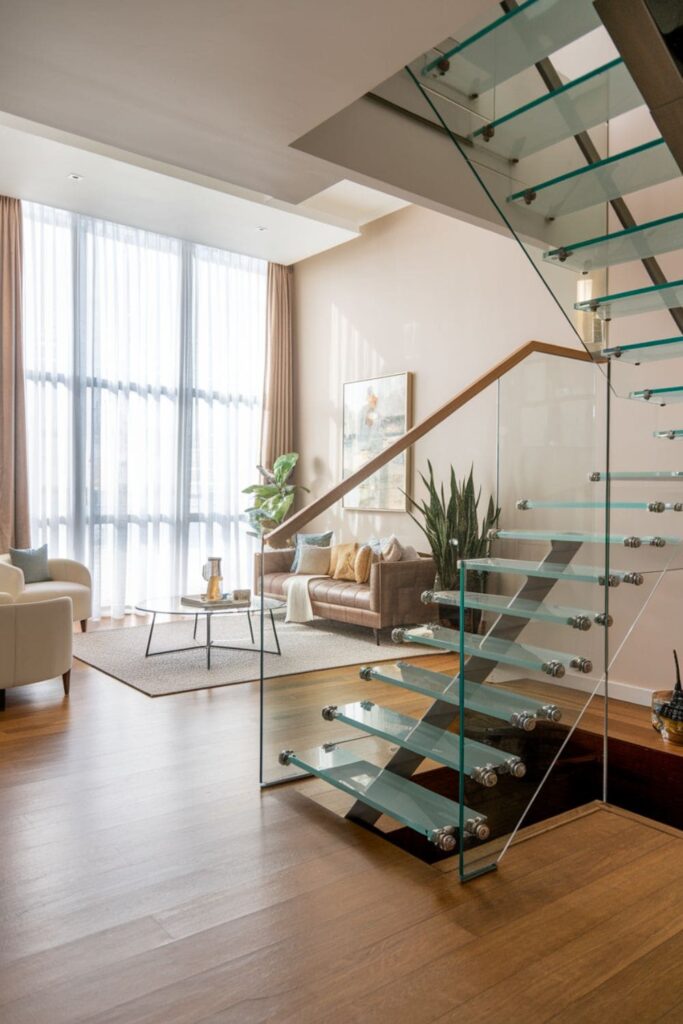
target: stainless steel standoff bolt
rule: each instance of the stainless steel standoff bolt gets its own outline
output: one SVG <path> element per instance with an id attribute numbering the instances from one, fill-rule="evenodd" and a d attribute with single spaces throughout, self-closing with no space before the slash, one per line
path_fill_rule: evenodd
<path id="1" fill-rule="evenodd" d="M 487 536 L 488 540 L 492 541 L 498 539 L 499 534 L 499 530 L 495 528 L 491 528 L 488 532 Z"/>
<path id="2" fill-rule="evenodd" d="M 487 788 L 491 788 L 497 784 L 498 778 L 494 765 L 489 764 L 479 767 L 475 767 L 471 770 L 470 775 L 472 779 Z"/>
<path id="3" fill-rule="evenodd" d="M 511 715 L 510 724 L 514 727 L 520 728 L 524 731 L 529 732 L 534 730 L 536 725 L 536 715 L 530 711 L 523 711 L 519 712 L 515 712 Z"/>
<path id="4" fill-rule="evenodd" d="M 324 720 L 329 721 L 334 721 L 335 719 L 338 706 L 334 705 L 329 705 L 322 708 L 321 713 Z"/>
<path id="5" fill-rule="evenodd" d="M 591 672 L 593 667 L 592 662 L 586 658 L 581 656 L 579 657 L 573 657 L 570 662 L 570 667 L 571 667 L 581 673 L 586 674 Z"/>
<path id="6" fill-rule="evenodd" d="M 599 482 L 601 479 L 601 473 L 598 471 L 594 471 L 589 474 L 589 481 L 594 482 Z"/>
<path id="7" fill-rule="evenodd" d="M 486 823 L 486 819 L 482 815 L 466 820 L 464 827 L 465 833 L 482 841 L 488 839 L 490 835 L 490 828 Z"/>
<path id="8" fill-rule="evenodd" d="M 562 711 L 557 705 L 551 704 L 545 704 L 540 707 L 537 712 L 538 716 L 553 722 L 559 722 L 562 717 Z"/>
<path id="9" fill-rule="evenodd" d="M 636 536 L 629 536 L 624 539 L 624 546 L 628 548 L 639 548 L 642 542 L 640 538 Z"/>
<path id="10" fill-rule="evenodd" d="M 673 504 L 673 511 L 674 511 L 678 512 L 683 511 L 683 503 L 679 502 L 677 502 Z"/>
<path id="11" fill-rule="evenodd" d="M 359 674 L 360 678 L 366 681 L 370 681 L 373 677 L 373 670 L 370 666 L 366 666 L 361 668 Z"/>
<path id="12" fill-rule="evenodd" d="M 434 602 L 434 590 L 429 590 L 422 592 L 421 597 L 421 602 L 426 605 L 430 604 Z"/>
<path id="13" fill-rule="evenodd" d="M 595 615 L 595 621 L 597 624 L 609 627 L 613 625 L 613 617 L 609 614 L 603 612 Z"/>
<path id="14" fill-rule="evenodd" d="M 649 401 L 652 396 L 652 391 L 649 389 L 644 389 L 642 393 L 642 396 L 645 401 Z"/>
<path id="15" fill-rule="evenodd" d="M 457 847 L 457 841 L 455 837 L 455 829 L 451 826 L 445 826 L 445 827 L 433 830 L 429 836 L 430 841 L 440 849 L 445 852 L 452 852 Z"/>
<path id="16" fill-rule="evenodd" d="M 537 197 L 537 193 L 532 189 L 527 189 L 524 193 L 524 201 L 526 205 L 530 205 Z"/>
<path id="17" fill-rule="evenodd" d="M 659 536 L 654 536 L 650 541 L 650 545 L 656 547 L 660 548 L 666 546 L 666 540 Z"/>
<path id="18" fill-rule="evenodd" d="M 509 774 L 515 778 L 523 778 L 526 774 L 526 766 L 520 757 L 511 757 L 506 761 L 504 766 Z"/>
<path id="19" fill-rule="evenodd" d="M 654 502 L 649 502 L 647 507 L 648 511 L 658 513 L 663 513 L 665 510 L 665 503 L 660 501 L 652 501 Z"/>
<path id="20" fill-rule="evenodd" d="M 573 628 L 581 631 L 585 631 L 589 630 L 591 626 L 591 622 L 589 616 L 572 616 L 566 621 Z"/>
<path id="21" fill-rule="evenodd" d="M 603 576 L 598 577 L 598 582 L 600 586 L 605 586 L 605 584 L 610 587 L 618 587 L 620 583 L 619 577 L 611 574 L 607 577 Z"/>
<path id="22" fill-rule="evenodd" d="M 278 756 L 278 761 L 281 765 L 286 766 L 290 764 L 291 757 L 294 753 L 294 751 L 289 749 L 284 749 Z"/>
<path id="23" fill-rule="evenodd" d="M 376 704 L 372 701 L 368 699 L 360 701 L 360 706 L 365 710 L 370 711 Z"/>
<path id="24" fill-rule="evenodd" d="M 488 124 L 483 127 L 481 134 L 483 139 L 487 142 L 491 140 L 494 137 L 495 133 L 494 125 Z"/>
<path id="25" fill-rule="evenodd" d="M 644 581 L 644 577 L 643 574 L 636 572 L 629 572 L 624 575 L 623 580 L 624 583 L 631 584 L 638 586 L 642 585 Z"/>
<path id="26" fill-rule="evenodd" d="M 529 499 L 521 499 L 517 501 L 516 506 L 517 510 L 527 510 L 529 507 Z"/>
<path id="27" fill-rule="evenodd" d="M 406 630 L 401 627 L 392 630 L 391 636 L 392 642 L 398 644 L 402 644 L 404 641 Z"/>
<path id="28" fill-rule="evenodd" d="M 558 660 L 551 660 L 551 661 L 543 663 L 542 667 L 542 671 L 554 678 L 562 678 L 565 674 L 564 666 Z"/>

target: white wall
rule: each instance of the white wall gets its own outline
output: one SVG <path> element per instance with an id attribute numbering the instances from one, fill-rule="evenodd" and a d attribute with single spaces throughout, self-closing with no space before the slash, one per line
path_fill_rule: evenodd
<path id="1" fill-rule="evenodd" d="M 533 338 L 574 346 L 577 339 L 514 241 L 441 214 L 413 206 L 373 223 L 360 238 L 329 253 L 298 263 L 295 269 L 295 330 L 297 351 L 296 442 L 302 457 L 299 478 L 317 497 L 341 479 L 341 387 L 345 381 L 409 370 L 414 372 L 414 419 L 420 420 L 516 348 Z M 425 469 L 430 458 L 438 474 L 445 475 L 452 463 L 462 476 L 473 462 L 485 498 L 495 485 L 496 395 L 493 387 L 416 445 L 414 469 Z M 422 537 L 406 513 L 378 514 L 344 511 L 337 505 L 319 521 L 334 527 L 338 537 L 358 537 L 393 532 L 414 543 Z M 557 278 L 564 283 L 568 278 L 557 271 Z"/>

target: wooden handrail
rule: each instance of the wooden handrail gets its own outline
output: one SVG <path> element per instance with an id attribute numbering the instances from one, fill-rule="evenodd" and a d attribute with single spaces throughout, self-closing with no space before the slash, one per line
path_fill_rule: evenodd
<path id="1" fill-rule="evenodd" d="M 350 491 L 437 426 L 451 415 L 529 356 L 536 353 L 588 362 L 596 362 L 587 351 L 532 340 L 520 347 L 451 399 L 388 446 L 348 477 L 296 513 L 264 537 L 270 545 L 282 542 L 334 504 Z"/>

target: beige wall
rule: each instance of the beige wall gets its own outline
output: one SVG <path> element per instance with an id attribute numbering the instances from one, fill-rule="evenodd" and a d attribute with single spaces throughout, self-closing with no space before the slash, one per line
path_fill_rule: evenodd
<path id="1" fill-rule="evenodd" d="M 302 458 L 298 479 L 317 496 L 341 479 L 341 403 L 343 382 L 407 370 L 414 372 L 414 420 L 424 417 L 510 352 L 531 338 L 574 346 L 576 338 L 514 241 L 446 216 L 413 206 L 369 225 L 360 239 L 298 264 L 295 270 L 296 402 L 295 439 Z M 430 458 L 439 474 L 445 474 L 452 462 L 459 475 L 467 472 L 472 461 L 485 495 L 495 486 L 496 389 L 490 389 L 415 446 L 413 480 Z M 316 524 L 333 526 L 339 538 L 395 533 L 415 544 L 422 537 L 406 513 L 379 514 L 344 511 L 337 505 Z M 565 283 L 569 277 L 558 272 L 558 279 Z"/>

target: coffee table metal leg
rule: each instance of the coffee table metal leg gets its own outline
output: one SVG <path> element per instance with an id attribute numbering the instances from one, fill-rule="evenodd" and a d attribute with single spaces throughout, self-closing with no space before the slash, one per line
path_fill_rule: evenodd
<path id="1" fill-rule="evenodd" d="M 205 615 L 206 621 L 206 644 L 207 666 L 207 670 L 210 670 L 211 664 L 211 614 Z"/>
<path id="2" fill-rule="evenodd" d="M 153 613 L 153 615 L 149 633 L 148 640 L 146 648 L 145 657 L 148 657 L 150 649 L 153 632 L 156 618 L 156 613 Z"/>
<path id="3" fill-rule="evenodd" d="M 272 628 L 276 645 L 278 655 L 281 655 L 281 650 L 272 609 L 269 610 Z"/>
<path id="4" fill-rule="evenodd" d="M 197 630 L 198 622 L 198 615 L 196 614 L 194 618 L 194 624 L 193 639 L 196 639 Z"/>
<path id="5" fill-rule="evenodd" d="M 253 645 L 255 642 L 253 627 L 249 610 L 246 611 L 250 631 L 251 641 Z"/>

